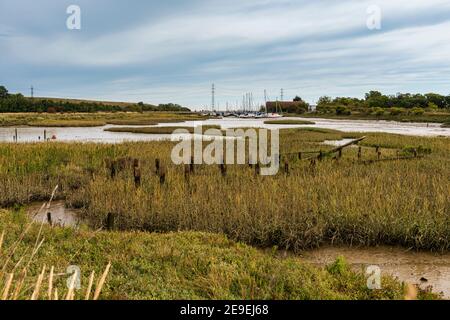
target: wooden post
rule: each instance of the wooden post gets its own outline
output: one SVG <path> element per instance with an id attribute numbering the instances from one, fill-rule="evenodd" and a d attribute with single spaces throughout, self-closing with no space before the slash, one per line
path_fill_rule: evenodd
<path id="1" fill-rule="evenodd" d="M 139 167 L 140 166 L 135 166 L 134 169 L 134 180 L 136 188 L 139 188 L 141 185 L 141 171 Z"/>
<path id="2" fill-rule="evenodd" d="M 261 174 L 261 167 L 259 161 L 255 166 L 255 175 L 258 176 Z"/>
<path id="3" fill-rule="evenodd" d="M 18 142 L 18 130 L 16 127 L 15 132 L 15 139 L 14 137 L 15 142 Z"/>
<path id="4" fill-rule="evenodd" d="M 193 155 L 191 158 L 190 167 L 190 173 L 194 174 L 195 172 L 195 163 Z"/>
<path id="5" fill-rule="evenodd" d="M 156 175 L 160 175 L 161 165 L 161 163 L 159 159 L 156 159 L 155 162 L 155 173 Z"/>
<path id="6" fill-rule="evenodd" d="M 343 153 L 343 149 L 340 149 L 338 152 L 338 159 L 342 158 Z"/>
<path id="7" fill-rule="evenodd" d="M 110 212 L 111 213 L 108 213 L 106 221 L 106 227 L 108 231 L 112 231 L 114 229 L 115 219 L 114 214 Z"/>
<path id="8" fill-rule="evenodd" d="M 298 157 L 299 160 L 302 160 L 302 152 L 299 152 Z"/>
<path id="9" fill-rule="evenodd" d="M 190 178 L 190 172 L 191 172 L 190 168 L 190 164 L 185 164 L 184 169 L 184 175 L 186 182 L 189 182 Z"/>
<path id="10" fill-rule="evenodd" d="M 323 159 L 323 155 L 324 157 L 323 152 L 324 151 L 320 151 L 318 158 L 319 161 L 322 161 Z"/>
<path id="11" fill-rule="evenodd" d="M 114 179 L 116 176 L 116 161 L 112 161 L 111 163 L 110 170 L 111 179 Z"/>
<path id="12" fill-rule="evenodd" d="M 48 140 L 47 139 L 47 132 L 48 131 L 44 130 L 44 141 Z"/>
<path id="13" fill-rule="evenodd" d="M 223 163 L 221 163 L 220 166 L 220 170 L 223 177 L 226 177 L 227 173 L 227 168 L 225 164 Z"/>
<path id="14" fill-rule="evenodd" d="M 286 158 L 285 162 L 284 169 L 285 174 L 288 175 L 289 175 L 289 162 Z"/>
<path id="15" fill-rule="evenodd" d="M 363 147 L 359 146 L 358 153 L 358 159 L 361 160 L 362 158 L 362 148 Z"/>
<path id="16" fill-rule="evenodd" d="M 50 226 L 53 226 L 52 217 L 52 216 L 51 212 L 47 212 L 47 221 Z"/>
<path id="17" fill-rule="evenodd" d="M 166 180 L 166 171 L 164 167 L 162 165 L 159 170 L 159 174 L 160 182 L 161 185 L 164 185 Z"/>
<path id="18" fill-rule="evenodd" d="M 418 156 L 418 153 L 417 149 L 413 149 L 413 153 L 415 158 L 419 157 Z"/>

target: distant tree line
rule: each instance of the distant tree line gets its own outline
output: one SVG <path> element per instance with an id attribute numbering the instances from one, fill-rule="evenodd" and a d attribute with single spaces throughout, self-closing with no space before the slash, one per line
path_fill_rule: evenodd
<path id="1" fill-rule="evenodd" d="M 434 93 L 422 94 L 399 93 L 396 95 L 384 95 L 378 91 L 371 91 L 366 94 L 364 99 L 351 98 L 347 97 L 338 97 L 333 99 L 326 96 L 321 97 L 318 102 L 317 108 L 317 112 L 322 113 L 335 113 L 339 115 L 348 115 L 353 112 L 368 113 L 377 115 L 381 115 L 387 112 L 392 115 L 411 114 L 416 115 L 420 115 L 427 111 L 436 111 L 443 110 L 450 111 L 450 95 L 446 96 Z"/>
<path id="2" fill-rule="evenodd" d="M 120 105 L 109 104 L 98 102 L 83 101 L 75 102 L 67 100 L 49 99 L 33 99 L 25 97 L 21 94 L 10 94 L 4 86 L 0 86 L 0 113 L 32 112 L 45 113 L 61 113 L 65 112 L 69 113 L 74 112 L 86 113 L 91 112 L 114 112 L 125 111 L 134 112 L 157 111 L 189 112 L 190 110 L 177 104 L 161 104 L 157 106 L 140 102 L 136 104 Z"/>

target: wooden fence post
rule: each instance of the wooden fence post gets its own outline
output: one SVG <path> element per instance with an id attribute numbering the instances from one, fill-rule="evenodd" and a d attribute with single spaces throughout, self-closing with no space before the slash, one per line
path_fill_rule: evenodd
<path id="1" fill-rule="evenodd" d="M 155 173 L 156 175 L 160 175 L 161 163 L 159 159 L 155 159 Z"/>
<path id="2" fill-rule="evenodd" d="M 47 221 L 50 226 L 53 226 L 52 217 L 52 216 L 51 212 L 47 212 Z"/>
<path id="3" fill-rule="evenodd" d="M 164 166 L 161 166 L 159 172 L 160 184 L 163 185 L 165 184 L 166 180 L 166 171 Z"/>
<path id="4" fill-rule="evenodd" d="M 286 175 L 289 175 L 289 162 L 287 158 L 285 161 L 284 167 L 284 171 Z"/>
<path id="5" fill-rule="evenodd" d="M 139 166 L 134 166 L 134 180 L 136 188 L 139 188 L 141 185 L 141 170 Z"/>
<path id="6" fill-rule="evenodd" d="M 225 164 L 223 163 L 221 163 L 220 166 L 220 170 L 223 177 L 226 177 L 227 173 L 227 168 Z"/>
<path id="7" fill-rule="evenodd" d="M 107 216 L 106 223 L 106 227 L 108 231 L 112 231 L 114 229 L 115 219 L 114 214 L 110 212 L 109 212 Z"/>
<path id="8" fill-rule="evenodd" d="M 193 156 L 191 158 L 190 167 L 189 167 L 190 169 L 190 173 L 193 174 L 195 173 L 195 161 Z"/>
<path id="9" fill-rule="evenodd" d="M 259 162 L 255 165 L 255 175 L 258 176 L 261 174 L 261 166 Z"/>

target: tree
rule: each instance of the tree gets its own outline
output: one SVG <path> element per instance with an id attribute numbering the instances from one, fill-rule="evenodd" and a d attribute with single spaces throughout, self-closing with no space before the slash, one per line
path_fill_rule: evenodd
<path id="1" fill-rule="evenodd" d="M 381 92 L 377 91 L 371 91 L 365 95 L 366 100 L 368 100 L 372 98 L 378 98 L 382 96 L 383 96 Z"/>
<path id="2" fill-rule="evenodd" d="M 9 96 L 8 91 L 4 86 L 0 86 L 0 98 L 3 99 L 8 97 Z"/>

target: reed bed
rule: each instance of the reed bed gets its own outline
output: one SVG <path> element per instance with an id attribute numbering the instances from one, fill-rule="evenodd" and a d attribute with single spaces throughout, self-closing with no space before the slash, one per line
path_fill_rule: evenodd
<path id="1" fill-rule="evenodd" d="M 81 209 L 81 218 L 94 229 L 105 227 L 108 216 L 114 218 L 113 230 L 134 230 L 164 233 L 174 231 L 198 231 L 224 234 L 235 240 L 262 247 L 277 247 L 297 251 L 318 247 L 326 243 L 343 244 L 356 246 L 399 245 L 409 248 L 448 252 L 450 245 L 450 145 L 448 138 L 426 138 L 399 136 L 386 134 L 370 134 L 362 144 L 361 159 L 358 159 L 359 148 L 347 148 L 340 159 L 326 158 L 313 164 L 297 157 L 295 153 L 304 150 L 325 152 L 332 148 L 319 142 L 361 135 L 324 130 L 289 129 L 281 133 L 281 152 L 295 154 L 281 158 L 289 163 L 289 174 L 284 173 L 284 165 L 276 177 L 260 177 L 250 165 L 227 166 L 225 172 L 218 166 L 195 166 L 193 172 L 187 172 L 185 167 L 172 165 L 170 158 L 172 142 L 129 143 L 118 145 L 74 144 L 0 144 L 0 203 L 4 206 L 15 206 L 48 197 L 51 192 L 47 185 L 61 185 L 56 198 L 64 199 L 69 206 Z M 363 160 L 376 160 L 378 156 L 374 147 L 378 147 L 382 157 L 395 159 L 406 147 L 431 149 L 426 157 L 402 161 L 396 160 L 363 165 Z M 105 164 L 105 159 L 119 159 L 125 157 L 139 159 L 139 185 L 133 178 L 133 167 L 128 167 L 118 171 L 112 179 L 110 170 Z M 154 171 L 157 158 L 164 169 L 164 182 Z"/>
<path id="2" fill-rule="evenodd" d="M 366 277 L 363 272 L 354 272 L 341 257 L 327 268 L 317 268 L 304 263 L 299 257 L 281 257 L 277 250 L 259 250 L 233 241 L 222 235 L 193 232 L 183 232 L 160 234 L 129 232 L 111 232 L 54 228 L 47 226 L 33 225 L 24 236 L 20 237 L 28 223 L 23 211 L 0 211 L 0 230 L 7 230 L 3 247 L 9 252 L 14 244 L 18 243 L 14 260 L 5 274 L 0 275 L 0 294 L 7 292 L 6 299 L 12 299 L 20 279 L 17 272 L 12 272 L 12 267 L 27 248 L 34 248 L 38 234 L 45 239 L 38 253 L 33 258 L 17 299 L 32 299 L 47 300 L 66 299 L 70 300 L 109 299 L 113 300 L 152 299 L 202 299 L 308 299 L 403 299 L 407 286 L 389 276 L 382 276 L 383 290 L 367 290 Z M 80 289 L 68 290 L 67 283 L 72 286 L 76 281 L 65 273 L 67 265 L 80 265 L 81 277 Z M 436 299 L 440 297 L 427 291 L 421 291 L 414 288 L 412 299 Z"/>

